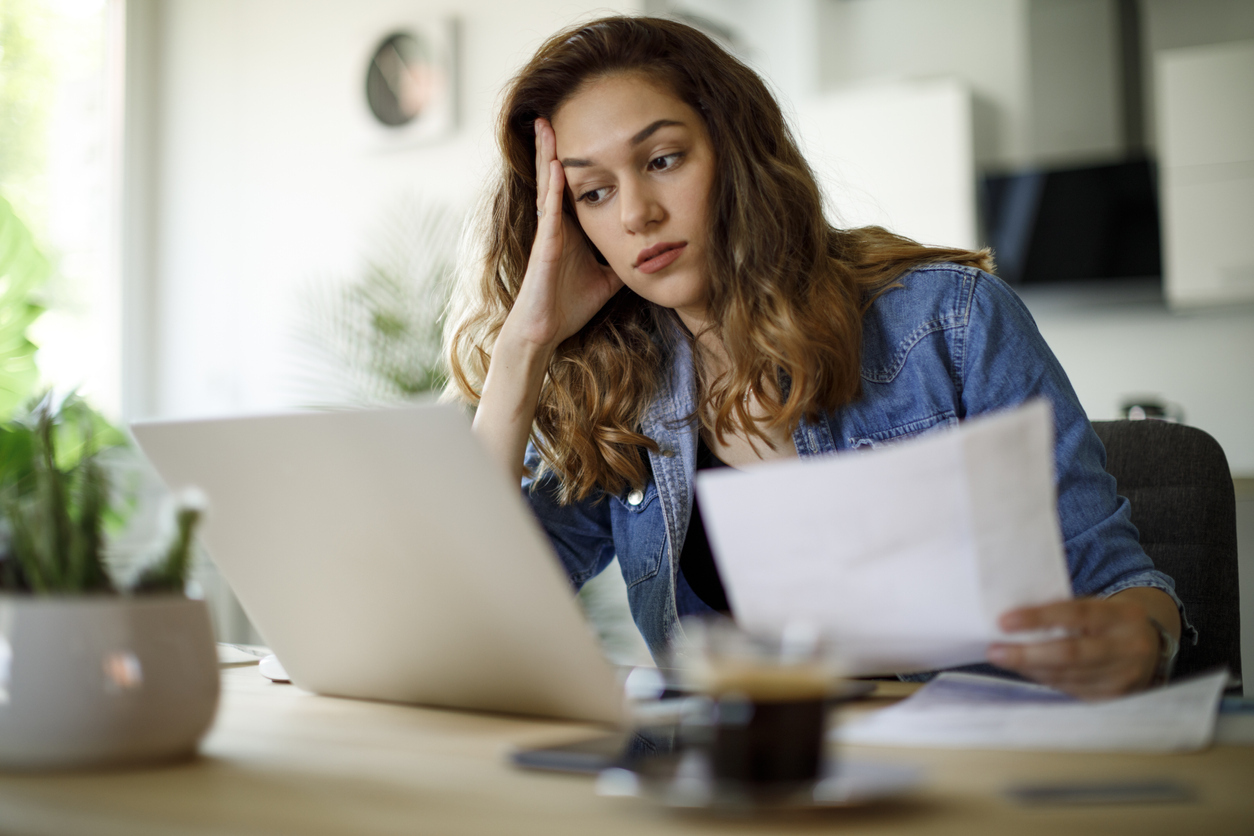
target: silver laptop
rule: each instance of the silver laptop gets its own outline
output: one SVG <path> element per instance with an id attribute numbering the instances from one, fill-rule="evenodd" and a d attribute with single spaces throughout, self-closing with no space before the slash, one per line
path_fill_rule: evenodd
<path id="1" fill-rule="evenodd" d="M 323 694 L 614 723 L 622 719 L 622 689 L 583 617 L 548 541 L 515 486 L 478 446 L 463 411 L 451 405 L 429 404 L 398 409 L 134 423 L 133 435 L 170 489 L 198 486 L 210 500 L 201 539 L 256 627 L 298 687 Z"/>

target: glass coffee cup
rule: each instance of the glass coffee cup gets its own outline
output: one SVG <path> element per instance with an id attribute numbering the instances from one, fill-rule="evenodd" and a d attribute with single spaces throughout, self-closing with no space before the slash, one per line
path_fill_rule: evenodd
<path id="1" fill-rule="evenodd" d="M 716 782 L 753 787 L 784 788 L 816 780 L 823 769 L 823 748 L 830 697 L 837 692 L 840 684 L 838 665 L 830 649 L 817 632 L 802 624 L 789 625 L 779 633 L 743 631 L 728 619 L 683 622 L 689 645 L 680 666 L 687 688 L 702 698 L 680 729 L 683 744 L 705 751 L 711 776 Z"/>

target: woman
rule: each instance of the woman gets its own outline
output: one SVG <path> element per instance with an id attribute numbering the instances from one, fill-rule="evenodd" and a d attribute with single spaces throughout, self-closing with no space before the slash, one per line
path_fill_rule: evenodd
<path id="1" fill-rule="evenodd" d="M 1008 613 L 1001 620 L 1007 631 L 1063 627 L 1069 638 L 1036 644 L 990 646 L 990 662 L 1081 696 L 1125 693 L 1163 679 L 1181 630 L 1181 609 L 1170 579 L 1154 570 L 1103 467 L 1104 453 L 1057 363 L 1014 294 L 993 276 L 988 253 L 926 247 L 876 228 L 837 230 L 825 223 L 817 186 L 771 95 L 757 76 L 696 30 L 675 22 L 616 16 L 573 28 L 550 39 L 508 87 L 498 133 L 505 164 L 477 233 L 484 248 L 451 319 L 450 358 L 455 388 L 477 407 L 474 430 L 488 451 L 518 477 L 576 587 L 619 557 L 634 618 L 656 658 L 665 656 L 683 616 L 727 608 L 692 499 L 693 469 L 819 454 L 901 438 L 1040 395 L 1054 405 L 1060 516 L 1076 600 Z"/>

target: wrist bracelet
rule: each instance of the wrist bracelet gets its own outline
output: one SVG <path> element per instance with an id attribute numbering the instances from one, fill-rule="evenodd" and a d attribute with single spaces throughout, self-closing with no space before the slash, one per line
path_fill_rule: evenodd
<path id="1" fill-rule="evenodd" d="M 1152 677 L 1149 683 L 1150 687 L 1166 684 L 1170 679 L 1179 650 L 1179 643 L 1163 625 L 1154 618 L 1150 616 L 1149 621 L 1158 634 L 1159 644 L 1157 663 Z"/>

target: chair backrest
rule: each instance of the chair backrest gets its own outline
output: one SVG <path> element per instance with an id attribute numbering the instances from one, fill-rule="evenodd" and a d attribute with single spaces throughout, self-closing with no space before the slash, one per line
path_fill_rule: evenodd
<path id="1" fill-rule="evenodd" d="M 1197 646 L 1182 645 L 1175 671 L 1176 677 L 1226 664 L 1234 677 L 1241 677 L 1240 616 L 1234 485 L 1224 452 L 1211 435 L 1192 427 L 1156 420 L 1123 420 L 1092 423 L 1107 451 L 1107 471 L 1115 477 L 1119 493 L 1130 500 L 1132 521 L 1139 530 L 1143 548 L 1158 568 L 1171 576 L 1192 623 L 1200 633 Z"/>

